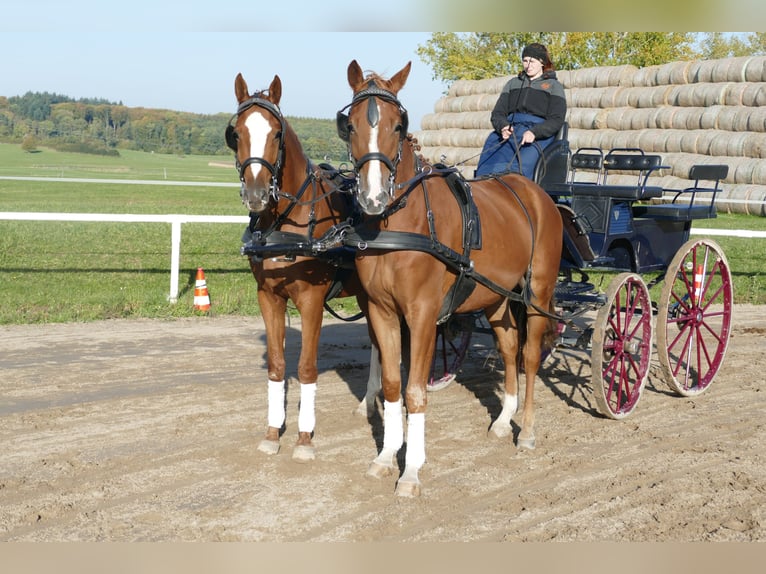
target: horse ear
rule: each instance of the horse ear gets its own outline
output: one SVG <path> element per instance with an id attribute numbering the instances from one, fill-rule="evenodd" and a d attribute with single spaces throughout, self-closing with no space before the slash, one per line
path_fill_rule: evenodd
<path id="1" fill-rule="evenodd" d="M 353 91 L 364 79 L 364 75 L 361 68 L 356 60 L 352 60 L 348 67 L 347 74 L 348 82 Z"/>
<path id="2" fill-rule="evenodd" d="M 390 80 L 394 93 L 398 93 L 405 84 L 411 69 L 411 60 L 398 72 L 393 76 Z"/>
<path id="3" fill-rule="evenodd" d="M 247 84 L 244 79 L 241 73 L 238 73 L 235 80 L 235 93 L 238 103 L 241 103 L 250 98 Z"/>
<path id="4" fill-rule="evenodd" d="M 278 75 L 275 75 L 269 88 L 268 92 L 271 102 L 278 106 L 281 98 L 282 88 L 281 80 Z"/>

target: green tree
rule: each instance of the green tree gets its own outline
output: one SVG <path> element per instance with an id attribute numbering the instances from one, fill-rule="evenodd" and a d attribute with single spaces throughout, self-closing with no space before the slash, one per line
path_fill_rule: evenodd
<path id="1" fill-rule="evenodd" d="M 38 141 L 36 137 L 32 134 L 26 134 L 23 139 L 21 145 L 21 149 L 26 152 L 30 153 L 38 151 Z"/>

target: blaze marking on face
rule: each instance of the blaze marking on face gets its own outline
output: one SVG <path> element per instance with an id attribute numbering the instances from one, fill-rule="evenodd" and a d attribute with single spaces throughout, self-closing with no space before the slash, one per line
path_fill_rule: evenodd
<path id="1" fill-rule="evenodd" d="M 245 120 L 245 125 L 248 130 L 250 138 L 250 149 L 249 156 L 256 158 L 263 158 L 265 151 L 267 139 L 272 130 L 269 123 L 265 117 L 258 113 L 253 113 Z M 260 164 L 254 163 L 249 166 L 251 170 L 253 177 L 257 177 L 259 172 L 263 168 Z"/>
<path id="2" fill-rule="evenodd" d="M 368 188 L 368 197 L 376 206 L 380 203 L 377 199 L 381 191 L 382 175 L 381 167 L 382 162 L 378 160 L 373 160 L 368 162 L 367 178 Z M 380 151 L 378 145 L 378 138 L 379 128 L 376 126 L 370 130 L 369 153 L 377 153 Z"/>

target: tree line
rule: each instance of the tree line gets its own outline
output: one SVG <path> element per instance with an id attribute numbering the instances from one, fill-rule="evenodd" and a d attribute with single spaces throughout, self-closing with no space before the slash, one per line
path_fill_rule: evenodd
<path id="1" fill-rule="evenodd" d="M 28 92 L 22 96 L 0 97 L 0 141 L 20 144 L 30 152 L 40 146 L 66 151 L 118 156 L 120 149 L 183 155 L 230 155 L 231 151 L 225 145 L 223 134 L 231 114 L 202 114 L 126 106 L 121 103 L 98 99 L 75 99 L 59 94 L 44 92 Z M 338 138 L 334 120 L 287 117 L 289 123 L 298 134 L 307 156 L 315 160 L 326 159 L 334 164 L 348 159 L 345 144 Z"/>
<path id="2" fill-rule="evenodd" d="M 434 78 L 449 84 L 459 79 L 474 80 L 513 75 L 521 70 L 521 52 L 528 43 L 538 42 L 547 45 L 556 69 L 564 70 L 628 64 L 643 67 L 677 61 L 714 59 L 741 56 L 766 54 L 766 32 L 727 34 L 718 32 L 704 33 L 680 32 L 587 32 L 465 33 L 438 32 L 433 34 L 425 44 L 418 47 L 417 52 L 422 61 L 431 66 Z"/>

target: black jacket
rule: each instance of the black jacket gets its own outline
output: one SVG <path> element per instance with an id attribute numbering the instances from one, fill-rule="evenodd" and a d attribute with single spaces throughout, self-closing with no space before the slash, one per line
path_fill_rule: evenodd
<path id="1" fill-rule="evenodd" d="M 565 120 L 567 106 L 563 85 L 557 80 L 555 71 L 548 71 L 537 79 L 530 81 L 524 72 L 513 78 L 504 86 L 493 110 L 491 116 L 491 122 L 496 132 L 500 133 L 502 128 L 509 125 L 508 117 L 514 112 L 526 113 L 544 118 L 543 122 L 535 125 L 531 129 L 537 139 L 544 139 L 555 135 L 561 128 Z"/>

